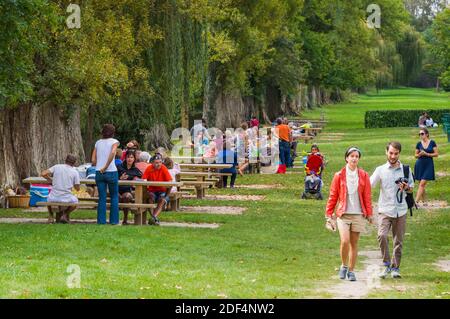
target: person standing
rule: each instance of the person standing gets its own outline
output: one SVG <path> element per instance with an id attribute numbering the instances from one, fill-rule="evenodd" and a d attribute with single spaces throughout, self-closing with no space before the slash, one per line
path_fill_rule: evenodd
<path id="1" fill-rule="evenodd" d="M 438 157 L 438 149 L 437 145 L 434 140 L 430 140 L 428 128 L 421 128 L 419 134 L 421 141 L 417 143 L 415 151 L 415 155 L 416 161 L 414 169 L 414 177 L 416 181 L 419 181 L 419 187 L 415 198 L 416 203 L 421 203 L 425 202 L 425 190 L 427 182 L 435 180 L 435 175 L 433 157 Z"/>
<path id="2" fill-rule="evenodd" d="M 414 182 L 411 170 L 403 165 L 399 159 L 401 151 L 401 143 L 394 141 L 387 143 L 386 149 L 387 163 L 377 167 L 370 178 L 372 188 L 375 188 L 380 182 L 380 193 L 378 203 L 378 241 L 382 256 L 385 269 L 378 277 L 385 278 L 390 274 L 394 278 L 401 278 L 400 271 L 400 264 L 402 255 L 403 241 L 406 228 L 406 219 L 408 207 L 406 201 L 406 192 L 411 192 L 414 186 Z M 392 229 L 394 243 L 392 260 L 390 256 L 389 249 L 388 233 Z M 409 170 L 409 173 L 405 179 L 405 171 Z"/>
<path id="3" fill-rule="evenodd" d="M 339 278 L 344 279 L 348 278 L 351 281 L 356 281 L 354 270 L 356 263 L 358 251 L 358 244 L 360 233 L 365 231 L 366 220 L 372 221 L 371 187 L 368 173 L 358 167 L 358 165 L 361 155 L 361 151 L 355 147 L 350 147 L 345 153 L 344 157 L 347 164 L 342 170 L 336 173 L 331 184 L 329 197 L 326 208 L 326 213 L 327 225 L 335 222 L 332 218 L 336 206 L 337 225 L 340 233 L 340 253 L 342 263 L 339 270 Z"/>
<path id="4" fill-rule="evenodd" d="M 251 117 L 250 124 L 250 128 L 257 127 L 259 127 L 259 123 L 260 125 L 259 121 L 255 115 L 252 115 Z"/>
<path id="5" fill-rule="evenodd" d="M 111 200 L 110 213 L 110 224 L 115 225 L 119 225 L 119 216 L 118 203 L 119 199 L 118 190 L 118 173 L 116 165 L 114 163 L 114 159 L 119 142 L 118 140 L 114 139 L 115 129 L 114 125 L 110 124 L 104 124 L 102 131 L 102 138 L 96 142 L 92 157 L 92 165 L 96 166 L 96 174 L 95 179 L 98 190 L 99 196 L 97 211 L 97 224 L 106 224 L 106 214 L 107 188 L 108 188 Z"/>
<path id="6" fill-rule="evenodd" d="M 278 118 L 276 122 L 277 122 L 277 126 L 275 128 L 276 135 L 279 140 L 279 151 L 280 163 L 279 168 L 277 173 L 281 173 L 284 174 L 288 165 L 290 161 L 290 143 L 292 140 L 292 135 L 291 130 L 287 124 L 285 124 L 281 118 Z"/>

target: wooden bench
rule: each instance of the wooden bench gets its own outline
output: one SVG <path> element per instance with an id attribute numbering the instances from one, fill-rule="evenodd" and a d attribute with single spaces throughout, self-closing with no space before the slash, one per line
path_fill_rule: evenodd
<path id="1" fill-rule="evenodd" d="M 190 186 L 194 186 L 196 190 L 197 194 L 197 198 L 202 199 L 205 194 L 205 189 L 215 186 L 221 188 L 223 184 L 222 180 L 224 176 L 231 176 L 231 173 L 222 173 L 214 171 L 206 171 L 192 170 L 192 168 L 188 170 L 184 170 L 179 173 L 180 181 L 185 185 Z"/>
<path id="2" fill-rule="evenodd" d="M 306 135 L 294 135 L 293 138 L 294 141 L 299 140 L 304 140 L 305 145 L 307 142 L 308 141 L 314 139 L 314 136 Z"/>
<path id="3" fill-rule="evenodd" d="M 202 199 L 205 195 L 205 189 L 209 188 L 209 186 L 213 186 L 215 183 L 216 182 L 208 181 L 200 181 L 194 180 L 196 181 L 183 181 L 183 185 L 186 186 L 191 186 L 195 187 L 196 192 L 197 196 L 198 199 Z"/>
<path id="4" fill-rule="evenodd" d="M 135 216 L 135 225 L 142 225 L 144 220 L 146 220 L 146 212 L 148 209 L 152 209 L 156 207 L 156 204 L 147 204 L 125 203 L 119 203 L 119 209 L 129 208 Z M 77 203 L 71 203 L 49 202 L 37 202 L 35 206 L 44 207 L 66 207 L 75 206 L 82 209 L 96 209 L 98 206 L 98 202 L 94 201 L 81 201 Z M 110 203 L 107 203 L 105 207 L 110 208 Z"/>

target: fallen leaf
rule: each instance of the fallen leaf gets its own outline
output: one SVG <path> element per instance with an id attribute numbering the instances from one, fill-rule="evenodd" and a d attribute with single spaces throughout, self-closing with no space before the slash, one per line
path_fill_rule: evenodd
<path id="1" fill-rule="evenodd" d="M 99 262 L 106 263 L 108 262 L 108 260 L 104 258 Z"/>
<path id="2" fill-rule="evenodd" d="M 216 296 L 218 297 L 225 298 L 229 298 L 228 297 L 226 294 L 222 293 L 221 293 Z"/>
<path id="3" fill-rule="evenodd" d="M 175 288 L 178 289 L 182 289 L 182 286 L 180 286 L 176 285 Z"/>

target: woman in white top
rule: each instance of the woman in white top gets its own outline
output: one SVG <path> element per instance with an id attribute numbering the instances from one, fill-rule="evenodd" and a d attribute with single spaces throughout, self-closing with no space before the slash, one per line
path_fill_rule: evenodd
<path id="1" fill-rule="evenodd" d="M 118 204 L 119 200 L 118 191 L 118 175 L 117 168 L 114 162 L 117 147 L 119 146 L 119 141 L 113 138 L 115 131 L 115 127 L 111 124 L 104 124 L 102 131 L 102 138 L 96 142 L 92 157 L 92 165 L 96 165 L 96 184 L 98 188 L 99 198 L 97 212 L 97 224 L 106 224 L 106 205 L 107 189 L 108 187 L 111 200 L 110 215 L 110 224 L 115 225 L 119 224 L 119 213 Z"/>

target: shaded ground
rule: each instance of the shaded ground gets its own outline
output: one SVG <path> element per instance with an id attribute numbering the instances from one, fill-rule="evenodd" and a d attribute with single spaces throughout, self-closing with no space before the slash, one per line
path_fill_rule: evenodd
<path id="1" fill-rule="evenodd" d="M 159 226 L 174 227 L 200 228 L 218 228 L 220 224 L 212 223 L 194 223 L 172 222 L 161 222 Z M 41 218 L 0 218 L 0 223 L 11 224 L 48 224 L 47 219 Z M 96 220 L 92 219 L 71 219 L 70 224 L 96 224 Z"/>
<path id="2" fill-rule="evenodd" d="M 215 214 L 236 215 L 241 215 L 247 208 L 243 207 L 225 206 L 181 206 L 179 212 L 185 213 L 202 214 Z"/>
<path id="3" fill-rule="evenodd" d="M 240 200 L 249 201 L 247 200 L 253 201 L 257 201 L 264 200 L 265 196 L 259 195 L 204 195 L 206 196 L 202 199 L 211 200 Z M 187 195 L 183 198 L 194 199 L 197 197 L 194 195 Z"/>

